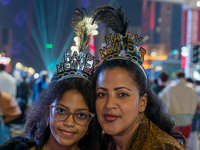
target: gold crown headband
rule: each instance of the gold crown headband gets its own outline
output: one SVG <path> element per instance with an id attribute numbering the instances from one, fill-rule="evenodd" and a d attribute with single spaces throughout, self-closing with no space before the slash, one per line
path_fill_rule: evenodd
<path id="1" fill-rule="evenodd" d="M 144 48 L 140 47 L 138 51 L 138 46 L 139 42 L 143 39 L 142 37 L 138 38 L 138 34 L 128 33 L 126 31 L 130 22 L 128 18 L 124 19 L 124 12 L 123 7 L 121 4 L 120 6 L 116 8 L 112 6 L 108 5 L 104 5 L 97 8 L 93 11 L 94 17 L 93 22 L 97 22 L 105 24 L 107 28 L 108 27 L 115 31 L 115 33 L 113 37 L 110 33 L 109 37 L 105 36 L 106 46 L 99 50 L 99 51 L 101 55 L 102 61 L 107 60 L 107 61 L 115 59 L 119 59 L 128 60 L 135 64 L 141 69 L 144 74 L 146 79 L 146 84 L 147 82 L 147 75 L 144 69 L 141 65 L 143 64 L 144 60 L 144 55 L 146 54 L 146 50 Z"/>
<path id="2" fill-rule="evenodd" d="M 132 33 L 128 33 L 128 35 L 126 34 L 128 36 L 119 36 L 118 33 L 115 33 L 114 39 L 110 33 L 110 37 L 109 39 L 106 35 L 105 38 L 106 42 L 106 46 L 99 50 L 99 51 L 101 55 L 102 61 L 107 60 L 107 61 L 111 60 L 118 59 L 128 60 L 135 64 L 141 69 L 144 74 L 146 79 L 148 78 L 144 69 L 141 65 L 143 64 L 144 60 L 144 55 L 146 54 L 146 50 L 142 47 L 141 46 L 138 52 L 138 46 L 137 46 L 140 40 L 141 42 L 142 38 L 143 37 L 138 38 L 137 34 L 135 35 Z M 128 41 L 125 43 L 123 39 L 124 38 L 126 38 Z M 136 43 L 135 45 L 132 43 Z M 132 41 L 135 40 L 135 42 Z"/>
<path id="3" fill-rule="evenodd" d="M 110 34 L 110 37 L 105 36 L 106 46 L 102 47 L 104 48 L 99 50 L 99 51 L 101 55 L 102 61 L 107 60 L 113 57 L 121 56 L 125 56 L 131 58 L 131 59 L 135 59 L 139 64 L 142 64 L 144 61 L 144 55 L 146 54 L 146 50 L 143 48 L 141 46 L 138 52 L 138 44 L 141 39 L 142 41 L 142 37 L 138 38 L 138 36 L 137 34 L 129 33 L 124 36 L 122 34 L 120 37 L 118 33 L 115 33 L 113 38 L 112 34 Z"/>

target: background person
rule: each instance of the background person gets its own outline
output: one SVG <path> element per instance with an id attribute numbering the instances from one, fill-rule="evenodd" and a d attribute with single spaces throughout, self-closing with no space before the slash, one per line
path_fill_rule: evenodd
<path id="1" fill-rule="evenodd" d="M 10 130 L 8 125 L 7 124 L 18 117 L 21 113 L 21 111 L 16 101 L 16 93 L 17 89 L 15 80 L 12 75 L 11 75 L 7 72 L 6 71 L 6 65 L 0 63 L 0 134 L 0 144 L 4 142 L 10 138 Z"/>
<path id="2" fill-rule="evenodd" d="M 0 106 L 1 110 L 0 119 L 0 144 L 4 143 L 5 142 L 10 139 L 11 133 L 10 135 L 10 130 L 8 124 L 12 121 L 20 116 L 22 112 L 15 98 L 11 95 L 3 91 L 0 91 Z"/>
<path id="3" fill-rule="evenodd" d="M 155 92 L 157 94 L 161 91 L 163 90 L 166 85 L 166 83 L 169 77 L 169 74 L 165 71 L 161 71 L 158 76 L 157 79 L 157 81 L 158 83 L 152 86 L 152 88 Z"/>
<path id="4" fill-rule="evenodd" d="M 26 81 L 27 76 L 25 76 L 27 75 L 23 76 L 23 81 L 20 83 L 17 91 L 18 95 L 17 100 L 20 107 L 22 111 L 22 114 L 16 119 L 11 122 L 11 123 L 15 124 L 19 124 L 18 125 L 20 124 L 23 125 L 25 122 L 25 113 L 28 107 L 28 98 L 30 91 L 29 85 Z"/>
<path id="5" fill-rule="evenodd" d="M 186 139 L 187 143 L 192 127 L 192 120 L 194 116 L 197 107 L 198 101 L 198 96 L 196 91 L 195 91 L 193 86 L 185 80 L 185 75 L 184 71 L 180 70 L 178 71 L 177 72 L 177 78 L 176 83 L 173 84 L 164 89 L 159 95 L 160 97 L 164 102 L 167 108 L 168 113 L 172 115 L 173 115 L 174 119 L 176 123 L 176 129 L 181 131 Z"/>
<path id="6" fill-rule="evenodd" d="M 199 103 L 198 106 L 194 116 L 193 117 L 192 123 L 192 127 L 190 135 L 188 141 L 188 147 L 193 150 L 199 150 L 199 141 L 198 137 L 199 121 L 200 116 L 199 113 Z M 187 78 L 186 81 L 190 83 L 191 83 L 191 87 L 195 88 L 195 89 L 198 94 L 198 82 L 195 82 L 195 85 L 193 79 L 191 78 Z M 199 94 L 198 95 L 199 97 Z"/>
<path id="7" fill-rule="evenodd" d="M 15 78 L 14 80 L 13 76 L 6 72 L 5 68 L 7 67 L 3 64 L 0 64 L 0 90 L 3 91 L 4 91 L 9 94 L 15 98 L 16 98 L 16 89 Z"/>
<path id="8" fill-rule="evenodd" d="M 40 70 L 39 77 L 35 82 L 34 89 L 34 94 L 36 100 L 40 92 L 47 88 L 48 84 L 47 80 L 48 74 L 49 73 L 45 70 L 42 70 L 41 72 Z"/>

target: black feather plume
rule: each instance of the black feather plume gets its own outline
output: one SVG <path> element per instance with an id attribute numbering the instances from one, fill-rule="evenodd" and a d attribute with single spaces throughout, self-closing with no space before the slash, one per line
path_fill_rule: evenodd
<path id="1" fill-rule="evenodd" d="M 72 22 L 72 27 L 76 30 L 78 30 L 76 24 L 80 22 L 84 19 L 85 16 L 87 16 L 87 10 L 84 8 L 81 9 L 81 10 L 77 8 L 76 8 L 75 12 L 71 15 L 73 15 Z"/>
<path id="2" fill-rule="evenodd" d="M 97 28 L 98 27 L 96 23 L 92 24 L 92 18 L 88 16 L 87 12 L 85 8 L 80 9 L 76 9 L 74 13 L 73 14 L 72 22 L 72 26 L 75 30 L 76 35 L 78 38 L 78 49 L 79 51 L 83 51 L 88 47 L 90 40 L 90 39 L 94 32 Z"/>
<path id="3" fill-rule="evenodd" d="M 125 15 L 124 10 L 122 5 L 117 5 L 116 8 L 110 5 L 106 5 L 96 8 L 93 12 L 94 16 L 93 17 L 94 19 L 92 20 L 103 24 L 104 24 L 108 27 L 112 29 L 114 31 L 119 33 L 123 35 L 125 35 L 127 29 L 130 22 L 128 18 L 125 19 Z"/>

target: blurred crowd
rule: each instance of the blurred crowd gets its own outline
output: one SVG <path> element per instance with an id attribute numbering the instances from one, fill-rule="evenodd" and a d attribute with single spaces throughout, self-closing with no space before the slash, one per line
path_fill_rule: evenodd
<path id="1" fill-rule="evenodd" d="M 39 93 L 45 89 L 48 85 L 49 81 L 48 74 L 49 73 L 45 70 L 40 71 L 39 76 L 38 78 L 34 78 L 34 76 L 30 76 L 29 74 L 22 72 L 19 70 L 14 70 L 12 75 L 10 74 L 6 71 L 6 67 L 4 64 L 0 64 L 0 134 L 0 143 L 2 143 L 6 141 L 11 137 L 17 135 L 22 134 L 23 127 L 25 119 L 25 113 L 27 109 L 31 104 L 33 101 L 37 99 Z"/>
<path id="2" fill-rule="evenodd" d="M 161 71 L 158 75 L 158 76 L 152 83 L 152 88 L 157 95 L 158 93 L 158 96 L 164 103 L 166 107 L 166 111 L 172 116 L 173 116 L 174 120 L 176 123 L 175 128 L 180 131 L 181 131 L 184 136 L 186 139 L 187 145 L 193 150 L 199 150 L 199 147 L 198 132 L 200 128 L 199 123 L 200 125 L 200 119 L 199 121 L 200 115 L 200 81 L 195 81 L 191 78 L 185 78 L 185 74 L 183 70 L 178 70 L 176 74 L 176 78 L 171 80 L 169 80 L 170 75 L 169 73 L 165 71 Z"/>
<path id="3" fill-rule="evenodd" d="M 158 76 L 152 83 L 152 88 L 159 98 L 163 101 L 166 106 L 166 110 L 174 119 L 176 123 L 175 128 L 180 131 L 181 131 L 185 138 L 188 146 L 195 150 L 199 150 L 198 139 L 198 132 L 200 128 L 199 124 L 200 122 L 200 81 L 195 81 L 191 78 L 185 78 L 185 74 L 183 70 L 178 70 L 175 79 L 169 80 L 170 74 L 165 71 L 161 71 Z M 48 85 L 50 81 L 48 77 L 48 73 L 45 69 L 41 71 L 38 78 L 36 79 L 32 76 L 28 76 L 26 73 L 22 74 L 18 71 L 14 71 L 12 75 L 5 71 L 6 66 L 0 63 L 0 94 L 1 116 L 1 123 L 0 132 L 5 134 L 0 134 L 0 139 L 6 139 L 0 141 L 2 143 L 15 135 L 24 134 L 22 133 L 25 116 L 25 113 L 27 109 L 31 104 L 34 100 L 37 100 L 38 94 L 45 89 Z M 2 100 L 3 101 L 8 101 L 8 104 L 3 104 Z M 12 101 L 13 106 L 9 106 L 9 103 Z M 15 107 L 15 110 L 11 108 L 8 107 Z M 13 110 L 7 112 L 4 110 Z M 4 128 L 2 129 L 3 124 Z M 16 132 L 21 131 L 22 132 Z"/>

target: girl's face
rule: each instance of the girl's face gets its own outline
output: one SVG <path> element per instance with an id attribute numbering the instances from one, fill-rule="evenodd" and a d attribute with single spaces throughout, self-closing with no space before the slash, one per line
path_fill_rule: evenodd
<path id="1" fill-rule="evenodd" d="M 144 111 L 146 107 L 147 99 L 147 95 L 145 94 L 141 98 L 139 95 L 139 91 L 130 75 L 128 71 L 120 67 L 116 67 L 112 69 L 106 69 L 101 72 L 98 77 L 96 85 L 96 93 L 97 97 L 96 102 L 96 109 L 98 120 L 104 131 L 108 134 L 113 136 L 122 136 L 127 134 L 127 133 L 132 135 L 139 123 L 138 124 L 139 117 L 139 113 Z"/>
<path id="2" fill-rule="evenodd" d="M 58 102 L 59 103 L 54 102 L 50 105 L 53 106 L 58 106 L 51 109 L 52 114 L 50 116 L 50 128 L 51 132 L 50 137 L 51 144 L 57 145 L 59 144 L 66 147 L 76 147 L 79 141 L 86 133 L 88 129 L 88 124 L 84 126 L 79 125 L 76 123 L 77 121 L 81 123 L 83 122 L 82 120 L 89 111 L 89 109 L 86 103 L 85 102 L 84 98 L 78 91 L 74 90 L 69 90 L 71 91 L 66 91 Z M 54 118 L 60 119 L 59 118 L 60 115 L 61 119 L 63 114 L 64 121 L 56 121 Z M 67 119 L 66 117 L 66 112 L 73 113 L 74 113 L 74 115 L 70 114 Z M 54 115 L 53 119 L 53 113 L 59 115 L 59 116 Z M 79 119 L 74 120 L 74 118 L 78 118 Z"/>

